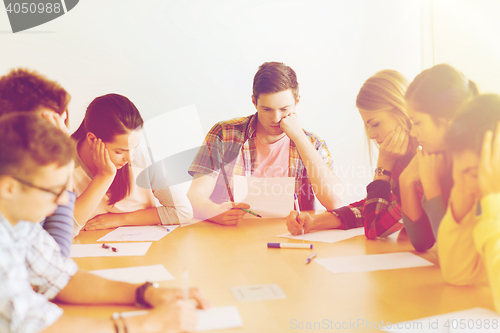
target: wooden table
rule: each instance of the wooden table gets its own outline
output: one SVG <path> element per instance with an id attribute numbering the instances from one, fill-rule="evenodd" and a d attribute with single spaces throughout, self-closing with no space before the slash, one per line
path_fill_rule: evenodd
<path id="1" fill-rule="evenodd" d="M 283 249 L 267 249 L 267 242 L 298 242 L 276 236 L 287 232 L 284 219 L 264 219 L 248 218 L 234 228 L 203 222 L 177 229 L 158 242 L 154 242 L 146 255 L 138 257 L 75 258 L 81 268 L 89 270 L 145 265 L 162 264 L 175 276 L 176 280 L 159 283 L 164 287 L 180 287 L 183 268 L 188 268 L 190 276 L 190 285 L 200 287 L 214 306 L 237 305 L 245 327 L 224 332 L 292 332 L 373 331 L 382 321 L 394 323 L 476 307 L 493 308 L 492 295 L 488 286 L 468 287 L 456 287 L 445 284 L 441 276 L 435 251 L 418 254 L 437 265 L 426 267 L 359 273 L 332 274 L 314 261 L 306 266 L 304 262 L 313 250 Z M 386 239 L 368 240 L 362 236 L 332 244 L 316 242 L 314 248 L 320 258 L 354 255 L 414 251 L 404 231 Z M 279 300 L 238 302 L 234 299 L 229 287 L 277 283 L 287 295 L 287 299 Z M 134 310 L 134 307 L 106 306 L 92 307 L 61 305 L 66 313 L 98 317 L 109 317 L 112 312 Z M 94 243 L 110 230 L 83 232 L 75 239 L 75 243 Z M 298 329 L 319 322 L 324 328 L 316 330 Z"/>

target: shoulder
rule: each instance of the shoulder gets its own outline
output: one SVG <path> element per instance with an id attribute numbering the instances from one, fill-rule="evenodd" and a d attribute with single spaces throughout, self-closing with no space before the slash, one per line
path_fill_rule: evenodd
<path id="1" fill-rule="evenodd" d="M 232 141 L 233 139 L 243 137 L 245 133 L 248 129 L 252 122 L 253 124 L 254 115 L 250 115 L 252 116 L 234 118 L 232 119 L 218 122 L 211 128 L 206 137 L 206 141 L 213 141 L 217 139 L 217 138 L 223 141 Z"/>
<path id="2" fill-rule="evenodd" d="M 234 118 L 229 120 L 221 121 L 215 124 L 212 128 L 213 129 L 218 128 L 216 129 L 226 130 L 233 129 L 244 128 L 247 126 L 254 116 L 255 115 L 250 115 L 252 116 Z"/>

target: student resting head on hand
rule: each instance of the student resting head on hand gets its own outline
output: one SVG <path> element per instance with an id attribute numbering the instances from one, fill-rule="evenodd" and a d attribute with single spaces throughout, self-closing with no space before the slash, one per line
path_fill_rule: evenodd
<path id="1" fill-rule="evenodd" d="M 450 196 L 448 208 L 438 232 L 437 245 L 440 264 L 444 280 L 448 283 L 456 285 L 474 285 L 489 280 L 493 293 L 496 311 L 500 311 L 500 167 L 500 95 L 486 94 L 476 97 L 464 106 L 451 125 L 445 136 L 448 151 L 451 153 L 453 161 L 453 179 L 454 183 Z"/>
<path id="2" fill-rule="evenodd" d="M 0 332 L 7 332 L 124 332 L 175 332 L 194 331 L 196 324 L 196 315 L 194 305 L 182 299 L 182 291 L 178 289 L 152 288 L 150 284 L 138 285 L 108 280 L 80 270 L 72 259 L 62 256 L 59 247 L 38 222 L 68 200 L 66 189 L 74 168 L 73 162 L 74 144 L 67 136 L 46 121 L 33 114 L 10 114 L 0 118 L 0 215 Z M 65 303 L 90 305 L 107 304 L 133 305 L 137 303 L 153 308 L 146 315 L 119 321 L 114 323 L 109 319 L 94 319 L 64 315 L 62 310 L 49 300 L 53 298 Z M 208 307 L 208 303 L 198 289 L 191 289 L 190 294 L 202 308 Z"/>
<path id="3" fill-rule="evenodd" d="M 355 102 L 364 124 L 369 145 L 373 142 L 380 148 L 374 180 L 367 187 L 367 198 L 344 207 L 312 217 L 304 211 L 299 215 L 297 211 L 292 211 L 287 218 L 287 229 L 294 235 L 311 231 L 336 228 L 349 229 L 364 226 L 366 238 L 373 239 L 389 235 L 401 229 L 400 217 L 400 205 L 398 181 L 399 175 L 409 162 L 414 153 L 415 140 L 410 137 L 411 122 L 406 112 L 404 97 L 409 81 L 399 72 L 392 70 L 382 70 L 366 80 L 359 92 Z"/>
<path id="4" fill-rule="evenodd" d="M 451 173 L 451 158 L 446 152 L 444 136 L 451 121 L 462 105 L 478 93 L 475 83 L 467 79 L 463 74 L 447 64 L 439 64 L 420 73 L 409 86 L 405 96 L 408 114 L 413 123 L 411 135 L 416 138 L 420 147 L 417 151 L 415 156 L 401 175 L 400 180 L 401 199 L 404 225 L 412 244 L 417 251 L 425 251 L 433 246 L 440 222 L 446 210 L 446 205 L 452 184 Z"/>
<path id="5" fill-rule="evenodd" d="M 116 94 L 108 94 L 94 99 L 87 108 L 84 119 L 78 129 L 71 137 L 77 141 L 76 169 L 73 176 L 77 197 L 75 207 L 75 218 L 84 230 L 108 229 L 126 225 L 178 224 L 183 220 L 192 218 L 192 209 L 186 196 L 170 190 L 167 181 L 162 172 L 150 172 L 146 167 L 149 163 L 147 149 L 141 143 L 143 120 L 136 106 L 126 97 Z M 136 180 L 140 176 L 144 178 L 142 182 L 148 185 L 143 187 L 137 185 Z M 161 206 L 156 207 L 155 197 L 160 202 Z"/>

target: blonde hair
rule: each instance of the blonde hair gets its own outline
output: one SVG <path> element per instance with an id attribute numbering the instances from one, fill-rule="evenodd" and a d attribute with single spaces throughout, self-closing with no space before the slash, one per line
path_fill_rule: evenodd
<path id="1" fill-rule="evenodd" d="M 405 94 L 409 84 L 408 79 L 400 73 L 394 70 L 382 70 L 366 80 L 358 93 L 356 101 L 356 106 L 360 111 L 367 112 L 379 112 L 383 111 L 391 113 L 399 122 L 403 129 L 409 132 L 411 129 L 411 122 L 406 112 L 405 99 Z M 370 156 L 371 159 L 371 144 L 366 126 L 365 125 Z"/>

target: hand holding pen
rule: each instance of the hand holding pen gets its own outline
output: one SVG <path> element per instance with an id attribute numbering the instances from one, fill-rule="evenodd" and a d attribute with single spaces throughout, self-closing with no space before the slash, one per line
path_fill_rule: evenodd
<path id="1" fill-rule="evenodd" d="M 309 213 L 303 212 L 299 214 L 297 211 L 293 211 L 286 217 L 286 222 L 287 228 L 290 233 L 295 236 L 303 234 L 310 232 L 313 228 L 313 219 Z"/>

